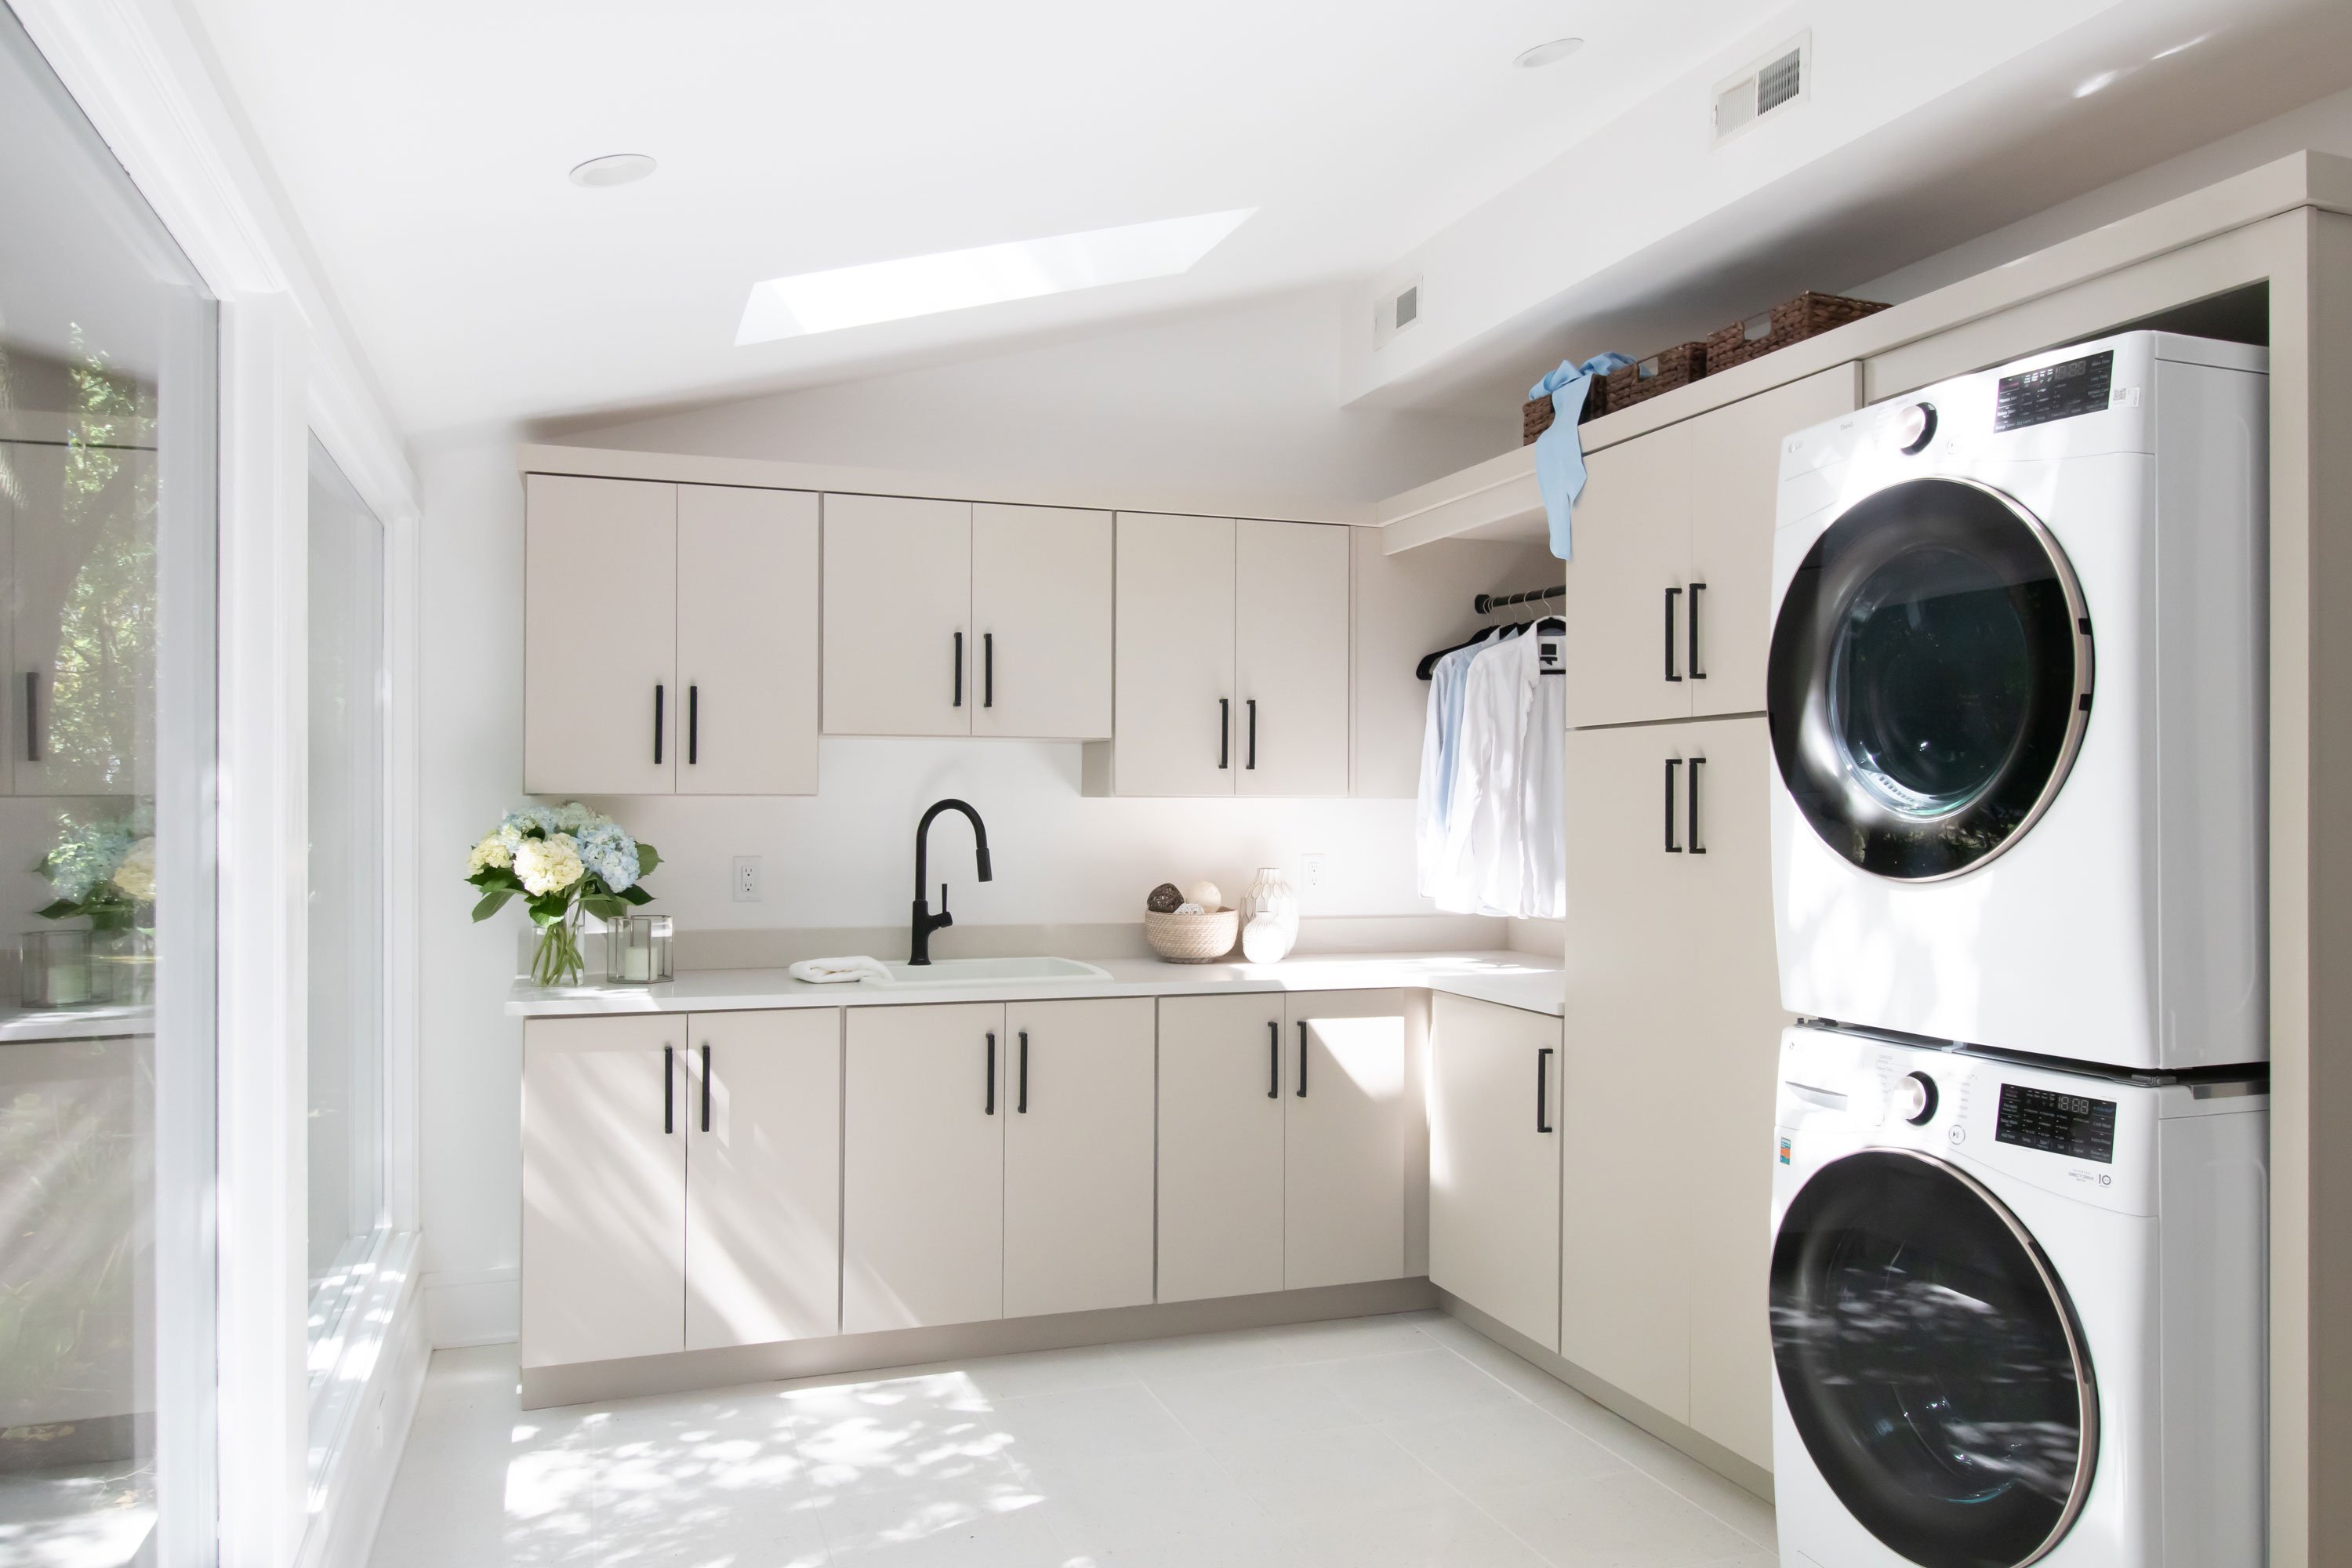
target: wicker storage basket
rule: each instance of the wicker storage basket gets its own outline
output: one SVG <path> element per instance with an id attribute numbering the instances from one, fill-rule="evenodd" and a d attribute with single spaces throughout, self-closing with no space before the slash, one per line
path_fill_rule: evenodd
<path id="1" fill-rule="evenodd" d="M 1685 342 L 1630 365 L 1609 372 L 1609 407 L 1613 410 L 1624 409 L 1658 394 L 1677 388 L 1704 376 L 1707 367 L 1707 343 L 1696 341 Z"/>
<path id="2" fill-rule="evenodd" d="M 1555 420 L 1553 399 L 1548 395 L 1527 401 L 1523 405 L 1523 445 L 1532 444 Z M 1594 375 L 1589 383 L 1585 403 L 1580 412 L 1579 423 L 1588 422 L 1609 411 L 1611 392 L 1608 376 Z"/>
<path id="3" fill-rule="evenodd" d="M 1717 374 L 1731 366 L 1864 318 L 1888 307 L 1879 303 L 1810 291 L 1773 307 L 1770 310 L 1716 331 L 1706 342 L 1707 371 Z"/>
<path id="4" fill-rule="evenodd" d="M 1212 963 L 1234 951 L 1241 928 L 1238 910 L 1221 909 L 1199 914 L 1145 912 L 1145 935 L 1154 952 L 1171 963 Z"/>

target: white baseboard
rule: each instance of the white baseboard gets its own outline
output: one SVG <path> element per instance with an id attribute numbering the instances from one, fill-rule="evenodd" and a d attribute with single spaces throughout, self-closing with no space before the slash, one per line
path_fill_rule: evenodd
<path id="1" fill-rule="evenodd" d="M 401 1294 L 349 1429 L 336 1452 L 295 1561 L 295 1568 L 366 1568 L 422 1393 L 432 1348 L 427 1339 L 422 1290 L 411 1288 Z"/>
<path id="2" fill-rule="evenodd" d="M 520 1313 L 519 1268 L 511 1267 L 475 1271 L 447 1271 L 425 1275 L 423 1281 L 425 1331 L 433 1349 L 452 1349 L 513 1342 L 519 1337 Z"/>

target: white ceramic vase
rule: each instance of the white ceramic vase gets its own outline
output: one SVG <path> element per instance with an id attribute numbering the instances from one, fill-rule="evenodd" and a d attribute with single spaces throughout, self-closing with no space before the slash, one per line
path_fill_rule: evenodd
<path id="1" fill-rule="evenodd" d="M 1296 944 L 1299 918 L 1296 895 L 1278 868 L 1261 868 L 1243 897 L 1241 910 L 1245 933 L 1262 917 L 1269 917 L 1276 929 L 1271 939 L 1264 938 L 1253 948 L 1245 947 L 1245 954 L 1252 962 L 1275 963 L 1286 956 Z M 1271 952 L 1271 956 L 1259 957 L 1260 951 Z"/>

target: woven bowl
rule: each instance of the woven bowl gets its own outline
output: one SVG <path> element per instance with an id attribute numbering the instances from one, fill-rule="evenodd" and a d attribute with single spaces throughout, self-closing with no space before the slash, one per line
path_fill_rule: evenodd
<path id="1" fill-rule="evenodd" d="M 1146 939 L 1158 956 L 1171 963 L 1211 963 L 1232 952 L 1238 939 L 1240 921 L 1238 910 L 1222 909 L 1199 914 L 1145 912 Z"/>

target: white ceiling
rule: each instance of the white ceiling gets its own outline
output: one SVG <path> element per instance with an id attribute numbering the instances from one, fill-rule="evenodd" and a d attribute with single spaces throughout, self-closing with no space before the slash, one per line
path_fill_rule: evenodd
<path id="1" fill-rule="evenodd" d="M 189 0 L 404 430 L 424 431 L 839 379 L 989 342 L 1369 273 L 1570 146 L 1770 15 L 1774 0 L 1196 0 L 1176 7 L 1063 0 L 975 5 L 969 0 L 677 0 L 662 6 L 613 0 L 409 0 L 399 5 L 321 5 L 316 0 Z M 1185 277 L 738 349 L 731 342 L 750 284 L 765 278 L 933 251 L 1247 205 L 1260 214 Z M 567 183 L 572 164 L 616 151 L 652 153 L 660 172 L 635 186 L 588 191 Z M 1526 72 L 1509 62 L 1528 45 L 1572 33 L 1590 44 L 1568 63 Z"/>

